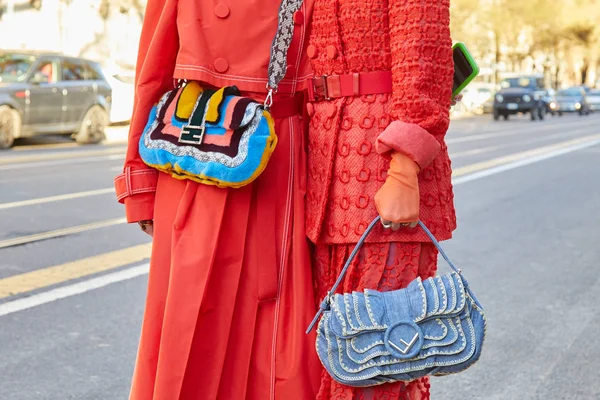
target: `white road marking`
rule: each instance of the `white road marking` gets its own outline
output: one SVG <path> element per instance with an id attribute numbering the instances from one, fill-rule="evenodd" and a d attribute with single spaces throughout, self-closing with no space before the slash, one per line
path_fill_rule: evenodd
<path id="1" fill-rule="evenodd" d="M 26 236 L 23 236 L 11 239 L 0 241 L 0 249 L 39 241 L 87 231 L 127 223 L 126 218 L 117 218 L 88 224 L 75 226 Z"/>
<path id="2" fill-rule="evenodd" d="M 124 159 L 125 155 L 121 154 L 117 154 L 115 155 L 111 155 L 94 157 L 80 158 L 73 158 L 61 160 L 49 161 L 34 162 L 26 163 L 19 163 L 3 165 L 0 165 L 0 171 L 11 170 L 18 170 L 34 168 L 56 166 L 68 165 L 73 164 L 77 165 L 85 163 L 89 163 L 105 161 L 116 160 Z"/>
<path id="3" fill-rule="evenodd" d="M 148 273 L 149 264 L 140 265 L 79 282 L 63 286 L 27 297 L 0 304 L 0 317 L 35 307 L 41 305 L 53 302 L 57 300 L 80 294 L 109 285 L 110 284 L 125 281 Z"/>
<path id="4" fill-rule="evenodd" d="M 548 133 L 556 132 L 570 134 L 577 132 L 585 132 L 589 130 L 589 125 L 578 129 L 572 129 L 575 127 L 580 125 L 578 124 L 562 124 L 554 122 L 548 127 L 547 125 L 544 130 L 535 129 L 539 125 L 527 126 L 511 126 L 500 130 L 484 131 L 483 133 L 465 134 L 459 131 L 464 136 L 456 137 L 451 137 L 447 136 L 446 143 L 447 145 L 463 143 L 510 136 L 519 135 L 525 136 L 531 134 L 530 133 L 543 135 L 543 137 L 549 137 Z M 448 133 L 452 136 L 452 131 Z M 570 125 L 576 125 L 573 127 Z"/>
<path id="5" fill-rule="evenodd" d="M 456 169 L 453 174 L 452 183 L 455 185 L 472 181 L 524 166 L 542 161 L 579 150 L 595 146 L 600 144 L 600 134 L 598 134 L 535 149 L 469 165 Z"/>
<path id="6" fill-rule="evenodd" d="M 481 154 L 502 149 L 507 149 L 511 147 L 519 147 L 538 142 L 548 141 L 551 139 L 562 138 L 566 138 L 571 136 L 575 136 L 581 133 L 589 133 L 589 128 L 582 129 L 572 130 L 566 132 L 562 131 L 554 134 L 549 135 L 537 136 L 535 137 L 517 141 L 512 141 L 507 144 L 476 148 L 460 152 L 452 152 L 450 155 L 451 160 L 462 157 Z"/>
<path id="7" fill-rule="evenodd" d="M 600 135 L 594 135 L 537 149 L 488 161 L 487 164 L 496 164 L 505 160 L 505 164 L 498 165 L 472 173 L 454 177 L 452 181 L 454 186 L 484 178 L 517 168 L 542 161 L 579 150 L 589 148 L 600 144 Z M 79 294 L 98 288 L 146 274 L 150 264 L 144 264 L 76 283 L 60 287 L 25 298 L 15 300 L 0 304 L 0 316 L 6 315 Z M 469 169 L 476 170 L 484 164 L 479 162 Z M 514 161 L 508 163 L 509 157 L 518 158 Z"/>
<path id="8" fill-rule="evenodd" d="M 105 188 L 96 190 L 79 192 L 66 194 L 33 199 L 13 202 L 4 203 L 0 203 L 0 210 L 42 204 L 59 201 L 82 198 L 92 196 L 107 194 L 116 192 L 114 188 Z"/>

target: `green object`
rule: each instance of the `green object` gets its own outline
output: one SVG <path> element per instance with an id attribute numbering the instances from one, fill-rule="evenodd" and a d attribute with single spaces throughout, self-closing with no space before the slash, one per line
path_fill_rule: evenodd
<path id="1" fill-rule="evenodd" d="M 461 93 L 464 88 L 479 74 L 479 67 L 464 43 L 460 42 L 456 42 L 453 46 L 454 75 L 453 90 L 453 96 L 456 96 Z"/>

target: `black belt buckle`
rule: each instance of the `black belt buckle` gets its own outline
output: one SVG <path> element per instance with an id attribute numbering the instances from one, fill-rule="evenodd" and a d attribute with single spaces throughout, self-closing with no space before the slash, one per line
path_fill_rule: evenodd
<path id="1" fill-rule="evenodd" d="M 204 137 L 205 131 L 205 126 L 187 125 L 183 127 L 183 128 L 178 141 L 181 143 L 188 144 L 198 145 L 202 143 Z"/>

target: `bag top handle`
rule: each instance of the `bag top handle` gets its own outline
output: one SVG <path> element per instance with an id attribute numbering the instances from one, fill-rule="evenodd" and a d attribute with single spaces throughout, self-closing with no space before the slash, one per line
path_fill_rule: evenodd
<path id="1" fill-rule="evenodd" d="M 370 233 L 378 222 L 380 221 L 381 217 L 377 216 L 369 225 L 360 238 L 346 262 L 336 281 L 321 303 L 318 311 L 305 333 L 310 333 L 318 321 L 323 312 L 329 309 L 330 303 L 335 293 L 345 276 L 351 264 Z M 448 264 L 452 270 L 460 274 L 461 270 L 457 268 L 447 255 L 435 237 L 427 227 L 419 220 L 418 224 L 423 230 Z"/>

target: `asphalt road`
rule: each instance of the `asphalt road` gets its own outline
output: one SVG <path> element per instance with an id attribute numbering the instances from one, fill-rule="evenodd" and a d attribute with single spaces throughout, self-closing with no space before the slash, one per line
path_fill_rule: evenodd
<path id="1" fill-rule="evenodd" d="M 495 122 L 488 116 L 453 121 L 447 140 L 455 174 L 455 194 L 459 225 L 454 238 L 444 244 L 452 258 L 461 267 L 486 310 L 488 322 L 487 338 L 480 363 L 460 374 L 432 380 L 433 399 L 533 400 L 600 399 L 600 334 L 600 275 L 597 268 L 600 263 L 600 114 L 587 117 L 567 116 L 533 123 L 524 118 Z M 13 150 L 0 153 L 0 400 L 67 399 L 104 400 L 127 399 L 143 309 L 150 239 L 123 221 L 123 209 L 112 192 L 112 180 L 122 167 L 124 145 L 117 143 L 83 147 L 48 138 L 23 142 Z"/>

